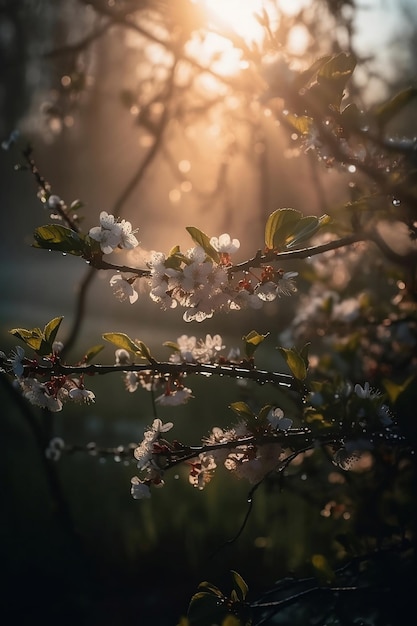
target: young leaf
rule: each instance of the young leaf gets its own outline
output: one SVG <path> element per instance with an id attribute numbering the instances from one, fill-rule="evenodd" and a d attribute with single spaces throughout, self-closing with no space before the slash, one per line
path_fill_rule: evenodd
<path id="1" fill-rule="evenodd" d="M 244 418 L 249 419 L 255 418 L 255 415 L 248 405 L 244 402 L 243 401 L 239 401 L 231 404 L 229 408 L 230 408 L 241 418 L 246 419 Z"/>
<path id="2" fill-rule="evenodd" d="M 53 342 L 54 342 L 61 323 L 63 319 L 63 315 L 52 319 L 51 321 L 46 324 L 44 328 L 43 335 L 44 340 L 52 346 Z"/>
<path id="3" fill-rule="evenodd" d="M 294 83 L 294 88 L 298 91 L 303 87 L 307 87 L 310 82 L 316 77 L 317 73 L 332 57 L 329 55 L 322 57 L 318 59 L 307 69 L 302 72 L 295 78 Z"/>
<path id="4" fill-rule="evenodd" d="M 339 110 L 341 102 L 347 82 L 350 78 L 356 66 L 356 59 L 352 54 L 339 53 L 324 64 L 320 69 L 317 75 L 318 86 L 321 93 L 316 90 L 317 94 L 323 99 L 324 103 Z"/>
<path id="5" fill-rule="evenodd" d="M 233 589 L 236 593 L 239 600 L 243 602 L 245 599 L 248 591 L 248 587 L 246 583 L 239 573 L 231 569 L 231 573 L 233 578 Z"/>
<path id="6" fill-rule="evenodd" d="M 309 362 L 308 357 L 309 349 L 311 345 L 310 341 L 303 346 L 303 347 L 300 352 L 300 355 L 304 362 L 306 367 L 307 370 L 308 368 Z"/>
<path id="7" fill-rule="evenodd" d="M 212 624 L 221 624 L 223 619 L 227 614 L 226 604 L 220 600 L 215 594 L 203 591 L 200 591 L 192 596 L 188 609 L 187 616 L 190 622 L 191 626 L 212 626 Z"/>
<path id="8" fill-rule="evenodd" d="M 248 359 L 252 358 L 255 352 L 258 347 L 264 340 L 269 334 L 264 335 L 257 333 L 254 329 L 247 335 L 242 337 L 242 339 L 245 343 L 245 353 Z"/>
<path id="9" fill-rule="evenodd" d="M 34 235 L 35 243 L 32 245 L 39 248 L 53 250 L 80 256 L 84 254 L 86 247 L 86 243 L 84 237 L 71 229 L 64 226 L 51 224 L 36 228 Z"/>
<path id="10" fill-rule="evenodd" d="M 305 240 L 309 238 L 316 233 L 320 226 L 320 223 L 317 217 L 313 216 L 306 216 L 301 219 L 296 225 L 294 229 L 291 234 L 287 237 L 286 246 L 287 248 L 291 248 Z"/>
<path id="11" fill-rule="evenodd" d="M 182 262 L 189 263 L 189 259 L 185 255 L 181 253 L 179 245 L 172 247 L 165 261 L 165 267 L 168 267 L 172 269 L 179 270 Z"/>
<path id="12" fill-rule="evenodd" d="M 220 259 L 219 254 L 213 247 L 210 243 L 209 237 L 204 233 L 198 229 L 194 227 L 186 227 L 187 232 L 189 233 L 195 243 L 203 248 L 206 254 L 214 261 L 218 263 Z"/>
<path id="13" fill-rule="evenodd" d="M 40 349 L 42 343 L 43 337 L 43 333 L 39 328 L 35 328 L 30 330 L 20 328 L 16 328 L 9 331 L 9 333 L 17 337 L 36 352 Z"/>
<path id="14" fill-rule="evenodd" d="M 312 557 L 312 564 L 315 569 L 316 576 L 322 584 L 328 584 L 335 580 L 335 573 L 326 557 L 321 554 L 314 554 Z"/>
<path id="15" fill-rule="evenodd" d="M 102 338 L 112 343 L 118 348 L 124 349 L 137 355 L 141 355 L 141 348 L 129 337 L 125 333 L 113 332 L 108 333 L 103 333 Z"/>
<path id="16" fill-rule="evenodd" d="M 397 401 L 398 397 L 402 394 L 413 380 L 415 376 L 410 376 L 401 384 L 396 383 L 388 379 L 383 379 L 382 382 L 387 392 L 389 399 L 393 405 Z"/>
<path id="17" fill-rule="evenodd" d="M 264 406 L 263 406 L 260 411 L 257 418 L 258 422 L 262 425 L 264 425 L 267 423 L 266 419 L 271 410 L 275 407 L 274 406 L 269 404 Z"/>
<path id="18" fill-rule="evenodd" d="M 301 380 L 305 380 L 307 373 L 307 369 L 306 364 L 302 356 L 298 352 L 293 349 L 288 349 L 279 347 L 278 349 L 285 360 L 291 372 L 296 379 Z"/>
<path id="19" fill-rule="evenodd" d="M 92 359 L 104 349 L 104 345 L 100 344 L 94 346 L 87 350 L 87 351 L 84 356 L 83 360 L 86 364 L 92 361 Z"/>
<path id="20" fill-rule="evenodd" d="M 417 87 L 410 86 L 396 94 L 393 98 L 377 107 L 374 111 L 374 115 L 378 126 L 382 129 L 385 125 L 389 123 L 394 116 L 401 112 L 402 109 L 413 99 L 417 96 Z"/>
<path id="21" fill-rule="evenodd" d="M 313 119 L 310 117 L 304 115 L 298 116 L 288 113 L 285 118 L 297 132 L 301 135 L 305 135 L 309 134 L 313 125 Z"/>
<path id="22" fill-rule="evenodd" d="M 150 350 L 147 345 L 143 342 L 139 340 L 137 343 L 139 349 L 140 357 L 149 361 L 150 363 L 155 362 L 155 360 L 152 356 Z"/>
<path id="23" fill-rule="evenodd" d="M 224 598 L 224 594 L 222 593 L 218 587 L 207 581 L 203 581 L 198 585 L 198 589 L 206 590 L 206 591 L 215 595 L 220 598 Z"/>
<path id="24" fill-rule="evenodd" d="M 268 217 L 265 228 L 265 244 L 268 249 L 279 249 L 285 247 L 287 238 L 292 232 L 298 223 L 303 217 L 299 211 L 289 208 L 283 208 L 275 211 Z"/>
<path id="25" fill-rule="evenodd" d="M 171 341 L 167 341 L 162 344 L 165 347 L 167 347 L 176 352 L 180 352 L 180 348 L 178 344 L 174 342 Z"/>

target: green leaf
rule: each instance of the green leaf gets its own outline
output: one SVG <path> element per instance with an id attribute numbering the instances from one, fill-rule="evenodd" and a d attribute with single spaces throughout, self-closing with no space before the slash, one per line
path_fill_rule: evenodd
<path id="1" fill-rule="evenodd" d="M 364 122 L 364 115 L 361 111 L 356 104 L 351 103 L 342 110 L 341 116 L 341 122 L 343 127 L 352 130 L 358 130 Z"/>
<path id="2" fill-rule="evenodd" d="M 315 569 L 317 577 L 322 584 L 328 584 L 335 580 L 335 574 L 327 559 L 324 555 L 320 554 L 314 554 L 312 557 L 312 564 Z"/>
<path id="3" fill-rule="evenodd" d="M 273 250 L 285 247 L 288 236 L 292 233 L 296 226 L 303 217 L 299 211 L 289 208 L 275 210 L 268 218 L 265 228 L 265 244 L 267 248 Z"/>
<path id="4" fill-rule="evenodd" d="M 233 578 L 233 589 L 236 593 L 239 601 L 243 602 L 245 599 L 248 591 L 248 587 L 246 583 L 239 573 L 231 569 L 231 573 Z"/>
<path id="5" fill-rule="evenodd" d="M 214 594 L 215 595 L 220 598 L 224 598 L 224 594 L 222 593 L 218 587 L 207 581 L 203 581 L 198 585 L 198 589 L 203 589 L 210 593 Z"/>
<path id="6" fill-rule="evenodd" d="M 306 216 L 301 219 L 295 227 L 291 234 L 287 238 L 286 247 L 289 248 L 293 247 L 299 243 L 309 238 L 316 233 L 320 226 L 320 223 L 318 218 L 314 216 Z"/>
<path id="7" fill-rule="evenodd" d="M 219 254 L 210 243 L 209 237 L 204 233 L 198 229 L 194 227 L 186 227 L 187 232 L 189 233 L 195 243 L 203 248 L 205 252 L 211 259 L 217 263 L 219 263 L 220 258 Z"/>
<path id="8" fill-rule="evenodd" d="M 356 60 L 353 54 L 347 54 L 342 52 L 334 56 L 325 62 L 320 68 L 317 74 L 317 78 L 318 82 L 331 80 L 337 83 L 341 83 L 345 84 L 352 74 L 356 66 Z"/>
<path id="9" fill-rule="evenodd" d="M 350 78 L 356 66 L 356 60 L 354 56 L 350 54 L 340 53 L 329 60 L 323 65 L 318 72 L 317 77 L 319 88 L 316 92 L 315 96 L 320 98 L 325 104 L 339 110 L 341 102 L 343 97 L 346 84 Z"/>
<path id="10" fill-rule="evenodd" d="M 232 404 L 228 406 L 241 418 L 245 419 L 251 419 L 255 418 L 255 415 L 248 405 L 244 402 L 243 401 L 239 401 Z"/>
<path id="11" fill-rule="evenodd" d="M 247 335 L 242 337 L 242 339 L 245 343 L 245 353 L 247 358 L 251 359 L 259 345 L 262 343 L 269 333 L 264 335 L 257 333 L 254 329 Z"/>
<path id="12" fill-rule="evenodd" d="M 310 342 L 309 342 L 305 344 L 299 353 L 305 364 L 306 368 L 307 370 L 308 368 L 309 362 L 308 355 L 311 344 Z"/>
<path id="13" fill-rule="evenodd" d="M 43 333 L 39 328 L 35 328 L 30 330 L 20 328 L 16 328 L 9 331 L 9 333 L 21 339 L 24 343 L 37 352 L 40 348 L 43 338 Z"/>
<path id="14" fill-rule="evenodd" d="M 412 100 L 417 96 L 417 87 L 410 86 L 396 94 L 393 98 L 375 108 L 373 112 L 377 123 L 381 129 L 396 115 Z"/>
<path id="15" fill-rule="evenodd" d="M 309 134 L 313 125 L 313 118 L 304 115 L 298 116 L 288 113 L 285 118 L 297 132 L 297 133 L 301 135 L 305 135 Z"/>
<path id="16" fill-rule="evenodd" d="M 88 349 L 84 356 L 83 360 L 86 364 L 87 363 L 91 362 L 95 356 L 101 352 L 104 348 L 104 344 L 101 344 L 93 346 L 92 347 Z"/>
<path id="17" fill-rule="evenodd" d="M 298 91 L 303 87 L 307 87 L 311 80 L 315 78 L 318 72 L 324 64 L 333 58 L 329 55 L 317 59 L 310 67 L 299 74 L 296 78 L 294 82 L 294 88 Z"/>
<path id="18" fill-rule="evenodd" d="M 177 245 L 172 248 L 169 253 L 165 261 L 165 267 L 177 270 L 179 270 L 182 262 L 189 263 L 189 259 L 180 251 L 180 247 Z"/>
<path id="19" fill-rule="evenodd" d="M 137 344 L 139 348 L 141 358 L 143 358 L 149 361 L 150 363 L 155 362 L 155 360 L 152 356 L 150 350 L 146 344 L 143 341 L 137 340 Z"/>
<path id="20" fill-rule="evenodd" d="M 261 408 L 257 417 L 258 422 L 262 425 L 265 425 L 267 421 L 266 419 L 269 413 L 274 407 L 274 405 L 272 405 L 268 404 Z"/>
<path id="21" fill-rule="evenodd" d="M 167 347 L 176 352 L 180 352 L 180 348 L 178 344 L 174 342 L 170 341 L 167 341 L 163 343 L 164 348 L 165 347 Z"/>
<path id="22" fill-rule="evenodd" d="M 71 254 L 78 256 L 82 256 L 86 250 L 86 241 L 83 235 L 79 234 L 71 229 L 60 225 L 46 225 L 37 228 L 34 233 L 35 243 L 32 245 L 39 248 L 53 250 Z"/>
<path id="23" fill-rule="evenodd" d="M 285 360 L 291 372 L 296 379 L 301 380 L 305 380 L 307 373 L 307 369 L 306 364 L 303 358 L 296 350 L 279 347 L 278 349 Z"/>
<path id="24" fill-rule="evenodd" d="M 52 319 L 51 321 L 46 324 L 44 328 L 43 335 L 44 340 L 52 346 L 53 342 L 54 342 L 61 323 L 63 319 L 63 315 Z"/>
<path id="25" fill-rule="evenodd" d="M 399 396 L 403 393 L 414 379 L 414 376 L 410 376 L 401 384 L 394 383 L 394 382 L 387 379 L 383 379 L 382 382 L 385 388 L 388 395 L 390 401 L 394 404 L 397 400 Z"/>
<path id="26" fill-rule="evenodd" d="M 104 333 L 102 336 L 103 338 L 113 344 L 118 348 L 124 349 L 136 355 L 142 356 L 141 351 L 141 347 L 134 342 L 130 337 L 124 333 L 114 332 Z"/>
<path id="27" fill-rule="evenodd" d="M 190 602 L 187 615 L 190 622 L 191 626 L 211 626 L 214 624 L 221 624 L 222 620 L 227 614 L 227 609 L 225 603 L 215 595 L 209 592 L 200 591 L 193 595 Z"/>
<path id="28" fill-rule="evenodd" d="M 46 324 L 43 331 L 39 328 L 27 329 L 18 328 L 10 330 L 10 334 L 16 336 L 24 342 L 28 346 L 40 355 L 44 356 L 52 353 L 52 345 L 54 341 L 63 317 L 56 317 Z"/>

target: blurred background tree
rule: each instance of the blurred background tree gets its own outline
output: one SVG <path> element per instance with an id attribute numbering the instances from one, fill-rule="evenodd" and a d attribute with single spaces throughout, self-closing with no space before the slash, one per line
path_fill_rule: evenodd
<path id="1" fill-rule="evenodd" d="M 279 300 L 260 313 L 224 316 L 185 327 L 179 315 L 159 311 L 144 295 L 137 306 L 128 308 L 112 298 L 106 279 L 74 258 L 46 255 L 29 247 L 34 228 L 50 218 L 36 197 L 36 185 L 24 168 L 13 173 L 14 164 L 23 161 L 8 138 L 19 128 L 21 141 L 33 143 L 37 165 L 53 190 L 68 203 L 82 199 L 85 230 L 96 224 L 100 210 L 124 217 L 140 227 L 141 248 L 131 252 L 129 262 L 139 264 L 149 250 L 190 246 L 185 227 L 192 223 L 211 235 L 227 232 L 241 240 L 242 259 L 263 245 L 264 220 L 277 207 L 292 207 L 309 215 L 339 215 L 341 208 L 374 181 L 358 168 L 345 167 L 305 142 L 286 120 L 286 110 L 298 105 L 289 98 L 294 77 L 324 55 L 352 53 L 358 61 L 346 98 L 371 112 L 415 79 L 417 13 L 413 2 L 298 1 L 85 0 L 2 0 L 0 7 L 0 48 L 4 59 L 0 88 L 0 130 L 6 149 L 1 155 L 2 205 L 5 218 L 0 256 L 2 350 L 16 345 L 7 333 L 10 327 L 43 325 L 51 317 L 63 314 L 68 358 L 79 359 L 86 343 L 99 342 L 102 331 L 121 330 L 145 340 L 161 358 L 167 358 L 161 343 L 184 334 L 221 333 L 227 346 L 234 346 L 254 326 L 277 342 L 312 340 L 317 371 L 339 372 L 355 380 L 369 379 L 378 387 L 388 374 L 400 384 L 416 370 L 411 353 L 415 344 L 415 311 L 409 309 L 391 327 L 389 303 L 403 296 L 406 275 L 416 248 L 405 249 L 398 229 L 381 231 L 396 257 L 393 266 L 375 249 L 365 262 L 361 249 L 323 264 L 299 264 L 302 281 L 298 303 Z M 2 549 L 6 582 L 2 598 L 16 621 L 39 615 L 43 622 L 121 624 L 128 622 L 174 624 L 184 615 L 191 594 L 203 578 L 228 586 L 230 568 L 239 571 L 256 594 L 290 572 L 306 577 L 334 566 L 348 554 L 372 551 L 393 536 L 407 536 L 414 513 L 409 465 L 382 458 L 348 477 L 321 457 L 311 456 L 290 471 L 283 486 L 271 479 L 260 489 L 241 538 L 219 551 L 215 549 L 238 532 L 247 511 L 248 487 L 228 477 L 216 477 L 204 492 L 193 491 L 174 475 L 151 502 L 132 502 L 128 487 L 133 468 L 114 455 L 73 454 L 52 467 L 43 454 L 51 436 L 105 447 L 139 441 L 153 411 L 146 394 L 125 394 L 121 380 L 96 382 L 96 405 L 54 417 L 28 408 L 5 382 L 2 386 L 2 455 L 3 496 Z M 220 427 L 231 422 L 226 407 L 238 397 L 266 397 L 264 390 L 237 388 L 234 382 L 196 380 L 192 404 L 160 414 L 175 421 L 179 436 L 190 440 L 206 435 L 214 418 Z M 327 623 L 402 623 L 412 575 L 401 567 L 395 604 L 391 585 L 387 605 L 372 596 L 358 602 L 354 616 Z M 371 322 L 360 335 L 362 317 L 334 321 L 329 312 L 341 299 L 363 293 L 371 281 L 373 290 L 362 308 Z M 415 137 L 415 105 L 412 101 L 388 122 L 390 137 Z M 316 311 L 295 320 L 297 304 L 315 301 L 309 285 L 317 282 L 333 293 L 322 298 L 319 322 Z M 259 350 L 259 362 L 266 367 L 278 367 L 273 343 Z M 403 419 L 412 436 L 413 395 L 401 398 Z M 313 614 L 309 622 L 300 608 L 290 618 L 294 623 L 326 623 L 325 614 Z M 325 341 L 336 334 L 343 344 Z M 109 347 L 105 350 L 109 363 L 114 357 Z M 387 326 L 398 334 L 381 334 Z"/>

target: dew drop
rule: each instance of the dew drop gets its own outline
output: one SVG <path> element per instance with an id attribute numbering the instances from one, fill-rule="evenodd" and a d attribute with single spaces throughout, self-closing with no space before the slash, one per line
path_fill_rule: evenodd
<path id="1" fill-rule="evenodd" d="M 395 206 L 399 206 L 401 203 L 401 201 L 395 198 L 392 201 L 392 205 Z"/>

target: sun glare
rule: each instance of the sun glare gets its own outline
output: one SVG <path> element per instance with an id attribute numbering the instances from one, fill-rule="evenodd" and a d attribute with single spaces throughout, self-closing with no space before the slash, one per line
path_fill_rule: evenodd
<path id="1" fill-rule="evenodd" d="M 201 0 L 208 13 L 211 14 L 226 26 L 232 29 L 248 43 L 262 39 L 263 34 L 263 29 L 254 15 L 261 12 L 263 3 L 262 0 Z"/>
<path id="2" fill-rule="evenodd" d="M 244 40 L 248 46 L 253 42 L 260 44 L 265 35 L 264 30 L 255 17 L 256 13 L 261 13 L 264 4 L 263 0 L 192 0 L 204 9 L 209 30 L 203 41 L 200 37 L 194 37 L 187 45 L 187 52 L 203 63 L 210 65 L 211 69 L 221 75 L 233 75 L 247 67 L 247 61 L 242 60 L 242 52 L 229 35 L 234 34 Z"/>

